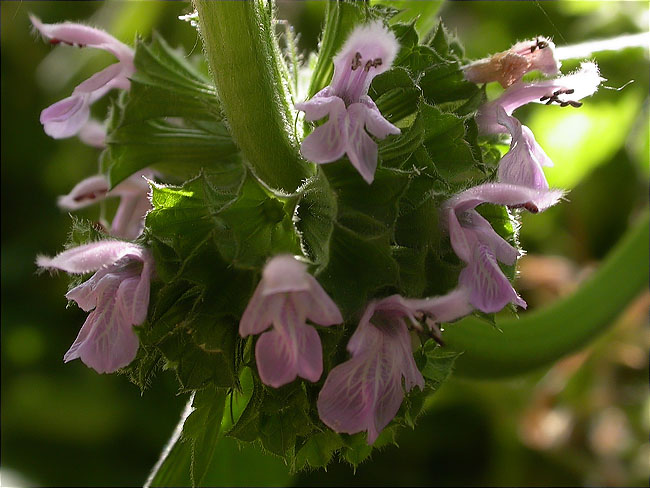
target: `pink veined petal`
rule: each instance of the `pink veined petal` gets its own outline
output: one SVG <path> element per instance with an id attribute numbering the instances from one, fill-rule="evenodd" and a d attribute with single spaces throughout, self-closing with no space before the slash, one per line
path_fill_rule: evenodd
<path id="1" fill-rule="evenodd" d="M 287 299 L 286 294 L 279 294 L 268 296 L 263 296 L 263 284 L 260 282 L 249 302 L 240 320 L 239 329 L 239 334 L 243 337 L 260 333 L 267 329 L 272 323 L 273 319 L 284 305 Z"/>
<path id="2" fill-rule="evenodd" d="M 105 148 L 106 146 L 105 140 L 106 136 L 106 127 L 101 123 L 94 119 L 90 119 L 81 128 L 78 133 L 78 136 L 81 141 L 90 146 L 100 148 Z"/>
<path id="3" fill-rule="evenodd" d="M 45 37 L 53 41 L 76 45 L 85 46 L 102 49 L 111 53 L 122 62 L 132 62 L 134 54 L 132 49 L 104 31 L 99 29 L 90 27 L 85 25 L 68 22 L 55 24 L 44 24 L 35 16 L 30 14 L 30 19 L 35 28 Z"/>
<path id="4" fill-rule="evenodd" d="M 523 186 L 504 183 L 488 183 L 472 187 L 453 197 L 445 203 L 445 208 L 453 208 L 459 213 L 474 208 L 482 203 L 490 203 L 515 207 L 519 206 L 528 205 L 529 210 L 540 212 L 557 203 L 563 196 L 565 192 L 561 190 L 554 189 L 550 190 L 539 190 Z"/>
<path id="5" fill-rule="evenodd" d="M 337 306 L 313 276 L 308 275 L 308 280 L 310 283 L 310 288 L 309 292 L 305 292 L 306 298 L 306 317 L 313 322 L 322 326 L 329 326 L 342 323 L 343 318 Z"/>
<path id="6" fill-rule="evenodd" d="M 343 102 L 332 104 L 332 108 L 327 122 L 317 128 L 308 136 L 302 141 L 300 151 L 304 158 L 310 161 L 320 164 L 332 162 L 341 158 L 345 153 L 347 141 L 347 113 Z"/>
<path id="7" fill-rule="evenodd" d="M 538 155 L 547 156 L 539 147 L 531 131 L 526 127 L 525 133 L 521 124 L 516 118 L 507 115 L 501 107 L 497 107 L 497 121 L 508 129 L 512 136 L 512 139 L 509 152 L 500 160 L 498 171 L 499 182 L 521 185 L 546 191 L 549 187 L 541 166 L 542 162 L 537 159 Z M 546 163 L 550 161 L 546 156 Z"/>
<path id="8" fill-rule="evenodd" d="M 370 323 L 362 321 L 354 335 L 364 340 L 363 347 L 351 348 L 362 352 L 353 354 L 351 359 L 337 366 L 330 372 L 320 393 L 317 404 L 320 418 L 324 423 L 337 432 L 353 433 L 368 430 L 368 444 L 373 444 L 381 431 L 395 417 L 403 399 L 402 376 L 407 390 L 416 385 L 423 386 L 424 382 L 413 360 L 408 333 L 402 319 L 394 321 L 387 329 L 383 323 L 381 330 Z M 368 309 L 375 310 L 376 303 L 370 305 Z M 373 321 L 378 318 L 373 314 Z"/>
<path id="9" fill-rule="evenodd" d="M 78 183 L 67 195 L 61 196 L 57 199 L 58 206 L 65 209 L 74 210 L 82 208 L 100 201 L 106 198 L 109 186 L 107 179 L 104 175 L 96 175 L 87 178 Z"/>
<path id="10" fill-rule="evenodd" d="M 150 294 L 150 265 L 145 263 L 139 273 L 127 278 L 123 278 L 116 292 L 116 306 L 120 307 L 124 315 L 129 322 L 134 325 L 139 325 L 144 322 L 147 316 Z"/>
<path id="11" fill-rule="evenodd" d="M 373 100 L 366 95 L 361 97 L 360 103 L 361 103 L 367 107 L 365 118 L 365 122 L 368 132 L 379 139 L 383 139 L 389 135 L 396 135 L 401 133 L 400 129 L 395 126 L 386 120 L 382 115 Z"/>
<path id="12" fill-rule="evenodd" d="M 489 222 L 474 210 L 468 210 L 465 214 L 472 221 L 469 227 L 474 233 L 480 242 L 488 246 L 494 253 L 497 259 L 502 262 L 509 265 L 514 264 L 520 252 L 512 246 L 497 233 L 494 230 Z"/>
<path id="13" fill-rule="evenodd" d="M 79 333 L 78 337 L 64 357 L 65 362 L 78 358 L 88 366 L 93 368 L 99 373 L 110 373 L 129 364 L 135 357 L 138 347 L 138 340 L 132 326 L 123 314 L 121 308 L 115 305 L 115 291 L 120 282 L 119 277 L 113 277 L 111 286 L 105 288 L 98 302 L 97 308 L 91 312 Z"/>
<path id="14" fill-rule="evenodd" d="M 60 269 L 69 273 L 80 274 L 86 273 L 97 270 L 103 266 L 113 263 L 126 255 L 131 255 L 135 258 L 142 256 L 144 249 L 138 245 L 121 241 L 113 240 L 106 240 L 82 245 L 65 251 L 52 258 L 41 256 L 37 256 L 37 263 L 39 267 Z"/>
<path id="15" fill-rule="evenodd" d="M 306 265 L 288 254 L 282 254 L 274 257 L 267 262 L 263 271 L 263 295 L 267 296 L 279 293 L 306 291 L 310 289 L 312 282 L 309 280 L 310 276 L 306 270 Z"/>
<path id="16" fill-rule="evenodd" d="M 480 244 L 476 247 L 473 259 L 467 267 L 462 270 L 459 276 L 459 286 L 466 287 L 470 290 L 470 301 L 473 306 L 486 313 L 494 313 L 500 311 L 506 304 L 511 302 L 526 309 L 526 302 L 519 297 L 514 289 L 499 267 L 494 256 L 487 246 Z"/>
<path id="17" fill-rule="evenodd" d="M 467 288 L 459 287 L 444 295 L 422 299 L 409 299 L 408 302 L 413 309 L 424 312 L 432 316 L 436 323 L 450 322 L 465 316 L 472 312 L 473 308 L 469 302 L 469 296 Z"/>
<path id="18" fill-rule="evenodd" d="M 284 307 L 278 312 L 274 321 L 274 330 L 263 333 L 256 345 L 256 358 L 258 369 L 262 382 L 276 388 L 293 381 L 297 375 L 313 382 L 317 381 L 322 373 L 322 349 L 320 339 L 316 330 L 304 324 L 303 320 L 298 314 L 292 302 L 287 300 Z"/>
<path id="19" fill-rule="evenodd" d="M 310 121 L 320 120 L 321 119 L 333 112 L 338 112 L 345 107 L 343 100 L 336 96 L 329 95 L 330 87 L 326 87 L 307 101 L 294 104 L 296 109 L 305 112 L 305 120 Z"/>
<path id="20" fill-rule="evenodd" d="M 362 104 L 356 103 L 349 106 L 347 111 L 349 120 L 348 139 L 346 148 L 346 152 L 350 161 L 368 184 L 372 183 L 377 165 L 377 160 L 378 152 L 377 145 L 365 131 L 366 117 L 367 108 Z"/>

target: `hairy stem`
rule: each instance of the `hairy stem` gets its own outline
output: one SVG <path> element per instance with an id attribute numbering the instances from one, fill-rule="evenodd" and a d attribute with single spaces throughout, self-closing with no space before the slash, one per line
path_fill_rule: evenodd
<path id="1" fill-rule="evenodd" d="M 300 156 L 292 136 L 294 116 L 288 85 L 287 74 L 273 30 L 271 5 L 263 0 L 230 1 L 192 0 L 199 15 L 200 31 L 203 39 L 204 49 L 232 135 L 257 176 L 270 187 L 290 194 L 314 171 Z"/>

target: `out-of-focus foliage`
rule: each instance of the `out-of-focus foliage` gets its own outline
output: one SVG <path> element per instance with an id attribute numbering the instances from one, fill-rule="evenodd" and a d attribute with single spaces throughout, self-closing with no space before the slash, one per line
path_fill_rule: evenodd
<path id="1" fill-rule="evenodd" d="M 103 27 L 125 42 L 133 42 L 136 32 L 149 39 L 154 28 L 173 46 L 182 44 L 185 51 L 200 54 L 200 42 L 193 27 L 176 19 L 189 10 L 188 4 L 172 2 L 3 2 L 1 19 L 2 137 L 2 470 L 11 469 L 32 485 L 125 486 L 142 484 L 176 423 L 188 395 L 174 396 L 177 386 L 172 374 L 164 372 L 144 395 L 122 376 L 99 376 L 77 361 L 64 366 L 62 359 L 85 317 L 76 307 L 63 308 L 67 278 L 46 279 L 35 274 L 34 258 L 37 253 L 53 254 L 62 248 L 71 219 L 55 207 L 56 196 L 67 192 L 79 179 L 97 172 L 97 151 L 73 139 L 55 142 L 44 134 L 37 118 L 41 109 L 61 98 L 110 58 L 105 53 L 51 47 L 30 35 L 28 11 L 47 21 L 86 20 Z M 456 379 L 442 387 L 413 432 L 406 428 L 399 440 L 400 448 L 387 447 L 357 469 L 356 478 L 348 464 L 332 464 L 327 471 L 304 473 L 291 482 L 302 485 L 334 484 L 385 485 L 645 485 L 650 469 L 647 381 L 647 310 L 650 300 L 646 294 L 625 312 L 609 332 L 583 351 L 545 370 L 510 381 L 475 382 Z M 529 304 L 538 307 L 575 287 L 619 239 L 647 199 L 648 169 L 648 52 L 641 49 L 595 55 L 607 86 L 617 88 L 635 80 L 620 91 L 602 89 L 579 110 L 550 107 L 524 107 L 518 113 L 557 165 L 546 172 L 552 185 L 572 187 L 569 201 L 533 218 L 524 215 L 521 240 L 530 255 L 523 259 L 518 287 Z M 558 46 L 648 29 L 647 2 L 446 2 L 437 14 L 462 39 L 468 59 L 507 49 L 514 41 L 541 35 L 552 36 Z M 279 460 L 267 457 L 251 460 L 228 439 L 221 439 L 214 448 L 223 452 L 222 467 L 210 465 L 204 480 L 214 485 L 274 485 L 286 482 Z M 280 18 L 287 18 L 300 35 L 298 47 L 305 56 L 315 48 L 324 6 L 322 2 L 280 2 Z M 81 216 L 97 220 L 97 208 L 79 212 Z M 99 115 L 107 108 L 106 100 L 93 108 Z M 571 70 L 578 63 L 566 61 L 563 70 Z"/>

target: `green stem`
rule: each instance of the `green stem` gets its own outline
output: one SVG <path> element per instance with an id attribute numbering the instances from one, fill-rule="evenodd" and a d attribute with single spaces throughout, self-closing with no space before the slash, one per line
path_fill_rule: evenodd
<path id="1" fill-rule="evenodd" d="M 613 323 L 624 307 L 648 285 L 649 216 L 645 211 L 635 227 L 630 230 L 594 275 L 573 294 L 546 308 L 523 315 L 521 319 L 510 319 L 496 322 L 502 333 L 477 318 L 469 317 L 445 328 L 444 337 L 448 349 L 465 352 L 456 362 L 456 373 L 465 376 L 480 378 L 511 376 L 553 363 L 557 359 L 582 347 Z"/>
<path id="2" fill-rule="evenodd" d="M 289 193 L 293 192 L 313 171 L 300 156 L 292 138 L 294 117 L 290 95 L 287 89 L 286 71 L 274 33 L 270 5 L 262 0 L 235 1 L 192 0 L 199 16 L 200 31 L 203 39 L 204 49 L 223 107 L 233 137 L 255 173 L 261 180 L 272 188 Z"/>

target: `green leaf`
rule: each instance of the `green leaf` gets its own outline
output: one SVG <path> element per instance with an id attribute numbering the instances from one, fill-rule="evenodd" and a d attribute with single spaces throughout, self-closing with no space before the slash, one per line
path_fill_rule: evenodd
<path id="1" fill-rule="evenodd" d="M 300 250 L 299 239 L 294 227 L 292 219 L 293 209 L 286 198 L 276 197 L 263 189 L 255 179 L 249 176 L 244 182 L 236 201 L 220 212 L 217 218 L 220 225 L 216 229 L 216 242 L 220 252 L 225 260 L 240 268 L 260 268 L 270 256 L 282 253 L 298 254 Z"/>
<path id="2" fill-rule="evenodd" d="M 319 183 L 310 179 L 300 190 L 301 195 L 298 201 L 294 217 L 294 224 L 299 235 L 302 252 L 321 267 L 326 266 L 329 260 L 329 243 L 338 209 L 337 201 L 335 195 L 325 183 Z M 314 179 L 325 179 L 320 169 Z"/>
<path id="3" fill-rule="evenodd" d="M 226 161 L 235 156 L 238 151 L 226 129 L 221 123 L 215 122 L 198 127 L 183 127 L 159 120 L 154 119 L 128 125 L 120 125 L 107 136 L 108 149 L 104 156 L 103 163 L 109 166 L 109 176 L 112 187 L 137 171 L 147 167 L 152 167 L 170 176 L 185 179 L 196 174 L 204 167 L 211 169 L 221 161 Z"/>
<path id="4" fill-rule="evenodd" d="M 340 435 L 330 430 L 315 434 L 310 437 L 298 451 L 296 455 L 295 470 L 301 470 L 308 466 L 312 468 L 325 468 L 331 460 L 335 452 L 345 445 Z"/>
<path id="5" fill-rule="evenodd" d="M 395 286 L 399 279 L 399 269 L 391 254 L 389 240 L 382 236 L 367 238 L 337 223 L 332 234 L 330 246 L 330 259 L 328 264 L 317 276 L 321 284 L 346 316 L 349 313 L 359 311 L 370 297 L 379 289 L 386 286 Z"/>
<path id="6" fill-rule="evenodd" d="M 194 394 L 192 405 L 194 409 L 185 421 L 181 437 L 181 442 L 189 443 L 191 447 L 191 456 L 190 475 L 193 486 L 199 486 L 203 480 L 213 456 L 219 435 L 224 410 L 225 390 L 209 387 L 204 390 L 198 391 Z"/>
<path id="7" fill-rule="evenodd" d="M 389 6 L 399 10 L 397 14 L 390 19 L 391 24 L 402 22 L 407 23 L 415 21 L 415 29 L 420 39 L 425 39 L 434 27 L 436 23 L 438 11 L 443 4 L 443 0 L 431 0 L 427 1 L 415 0 L 373 0 L 372 4 L 376 3 Z"/>

